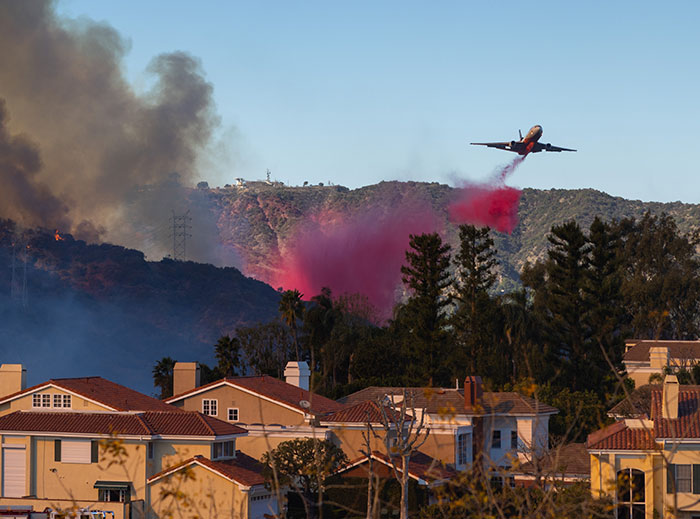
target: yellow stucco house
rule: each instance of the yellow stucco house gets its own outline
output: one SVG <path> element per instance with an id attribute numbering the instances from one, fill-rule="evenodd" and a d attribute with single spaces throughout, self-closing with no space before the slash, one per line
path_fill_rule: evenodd
<path id="1" fill-rule="evenodd" d="M 1 479 L 0 506 L 13 508 L 31 506 L 34 510 L 84 508 L 114 512 L 116 519 L 125 518 L 191 517 L 191 513 L 180 507 L 192 502 L 197 505 L 200 517 L 261 518 L 278 510 L 278 500 L 265 489 L 260 463 L 237 451 L 236 442 L 248 434 L 244 428 L 198 412 L 183 410 L 99 377 L 56 379 L 28 388 L 23 388 L 25 378 L 20 366 L 0 367 L 0 387 L 12 393 L 0 397 Z M 216 500 L 207 499 L 204 485 L 208 478 L 173 477 L 170 472 L 183 473 L 182 464 L 194 458 L 199 462 L 194 471 L 208 464 L 227 476 L 214 478 L 209 487 L 215 489 Z"/>
<path id="2" fill-rule="evenodd" d="M 612 425 L 588 436 L 587 445 L 591 460 L 591 490 L 594 496 L 609 496 L 615 501 L 617 518 L 661 518 L 700 519 L 700 386 L 679 386 L 677 378 L 669 374 L 662 385 L 652 386 L 649 391 L 649 406 L 639 406 L 638 412 L 632 412 Z"/>
<path id="3" fill-rule="evenodd" d="M 238 449 L 258 460 L 266 452 L 277 447 L 281 442 L 299 438 L 309 438 L 328 439 L 328 429 L 318 426 L 321 418 L 341 409 L 343 405 L 309 390 L 310 370 L 305 362 L 289 362 L 285 371 L 286 381 L 266 375 L 225 378 L 202 386 L 199 385 L 199 367 L 197 363 L 187 363 L 177 362 L 174 371 L 174 396 L 164 401 L 180 409 L 199 412 L 246 428 L 248 435 L 238 441 Z"/>
<path id="4" fill-rule="evenodd" d="M 663 376 L 664 367 L 669 366 L 675 368 L 689 368 L 700 362 L 700 341 L 668 340 L 628 340 L 625 344 L 625 353 L 623 359 L 623 363 L 628 376 L 635 382 L 637 388 L 649 383 L 651 375 Z"/>

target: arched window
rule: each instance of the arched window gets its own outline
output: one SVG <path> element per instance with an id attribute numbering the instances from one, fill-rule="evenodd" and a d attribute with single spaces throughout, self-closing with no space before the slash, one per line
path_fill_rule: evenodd
<path id="1" fill-rule="evenodd" d="M 617 472 L 617 491 L 616 496 L 617 506 L 616 510 L 617 514 L 617 519 L 644 519 L 645 515 L 645 479 L 643 471 L 636 469 L 624 469 Z"/>

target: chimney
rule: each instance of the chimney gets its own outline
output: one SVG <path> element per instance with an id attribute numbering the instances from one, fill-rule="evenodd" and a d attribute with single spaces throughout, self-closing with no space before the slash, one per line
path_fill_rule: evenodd
<path id="1" fill-rule="evenodd" d="M 670 362 L 669 357 L 669 348 L 666 346 L 662 347 L 651 347 L 649 351 L 650 367 L 655 370 L 662 371 L 664 367 L 669 365 Z"/>
<path id="2" fill-rule="evenodd" d="M 480 376 L 466 376 L 464 384 L 464 403 L 465 409 L 473 411 L 478 407 L 482 405 L 483 389 L 482 380 Z"/>
<path id="3" fill-rule="evenodd" d="M 287 363 L 284 373 L 285 379 L 287 383 L 308 391 L 309 389 L 310 374 L 311 374 L 308 364 L 304 361 L 297 361 L 295 362 L 291 361 Z"/>
<path id="4" fill-rule="evenodd" d="M 679 385 L 677 377 L 674 375 L 667 375 L 664 380 L 662 394 L 662 417 L 665 419 L 677 419 L 679 415 Z"/>
<path id="5" fill-rule="evenodd" d="M 26 389 L 26 369 L 20 364 L 2 364 L 0 367 L 0 398 Z"/>
<path id="6" fill-rule="evenodd" d="M 173 374 L 174 378 L 173 383 L 173 394 L 178 395 L 193 389 L 200 385 L 200 365 L 196 362 L 176 362 L 174 367 Z"/>

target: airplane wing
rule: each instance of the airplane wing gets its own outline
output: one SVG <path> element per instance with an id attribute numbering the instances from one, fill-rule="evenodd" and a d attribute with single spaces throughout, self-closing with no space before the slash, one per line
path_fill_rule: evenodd
<path id="1" fill-rule="evenodd" d="M 548 144 L 544 144 L 537 142 L 532 151 L 533 152 L 549 151 L 550 152 L 560 152 L 564 151 L 575 152 L 578 150 L 561 147 L 555 146 Z"/>
<path id="2" fill-rule="evenodd" d="M 510 151 L 515 151 L 512 147 L 510 142 L 492 142 L 488 143 L 469 143 L 472 145 L 479 145 Z"/>

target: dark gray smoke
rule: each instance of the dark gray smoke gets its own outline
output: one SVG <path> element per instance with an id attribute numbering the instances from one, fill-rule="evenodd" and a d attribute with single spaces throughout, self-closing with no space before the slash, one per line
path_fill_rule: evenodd
<path id="1" fill-rule="evenodd" d="M 200 61 L 180 51 L 154 57 L 147 71 L 155 78 L 152 89 L 144 95 L 137 94 L 123 77 L 122 61 L 128 45 L 112 27 L 88 20 L 63 20 L 56 16 L 53 3 L 47 0 L 7 0 L 0 3 L 0 98 L 5 99 L 5 110 L 0 113 L 0 180 L 2 184 L 0 216 L 18 220 L 22 225 L 39 225 L 73 232 L 76 236 L 92 240 L 98 237 L 132 246 L 149 246 L 167 251 L 167 232 L 154 237 L 147 229 L 166 224 L 174 209 L 179 212 L 188 207 L 189 188 L 198 177 L 195 165 L 199 154 L 205 150 L 219 121 L 212 103 L 212 85 L 204 79 Z M 218 243 L 213 222 L 193 222 L 193 226 L 202 225 L 198 236 L 201 250 L 191 249 L 193 259 L 208 260 L 209 243 Z M 173 173 L 181 180 L 180 189 L 172 189 Z M 150 196 L 134 197 L 134 193 L 146 193 Z M 161 191 L 157 188 L 167 184 L 172 187 Z M 204 210 L 202 218 L 213 217 Z"/>

